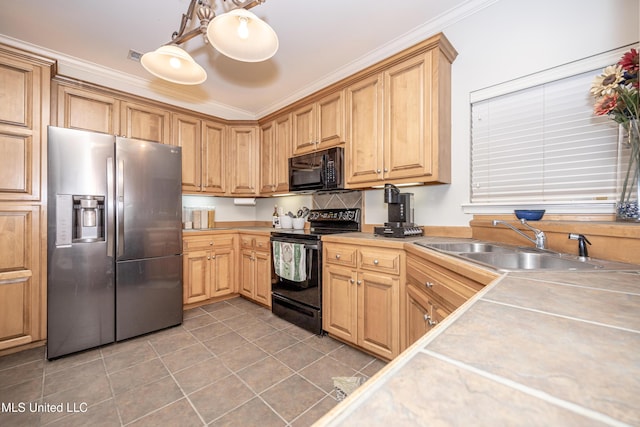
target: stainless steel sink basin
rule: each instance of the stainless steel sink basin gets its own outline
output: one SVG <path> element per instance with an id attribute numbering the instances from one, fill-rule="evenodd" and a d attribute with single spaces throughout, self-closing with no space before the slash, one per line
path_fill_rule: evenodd
<path id="1" fill-rule="evenodd" d="M 422 246 L 447 252 L 470 253 L 502 252 L 513 252 L 513 249 L 507 247 L 489 243 L 479 242 L 456 242 L 452 243 L 434 243 L 422 244 Z"/>
<path id="2" fill-rule="evenodd" d="M 576 259 L 568 259 L 555 255 L 525 252 L 486 252 L 484 253 L 459 253 L 460 256 L 495 267 L 499 269 L 510 271 L 525 270 L 592 270 L 602 268 L 600 265 L 580 261 Z"/>

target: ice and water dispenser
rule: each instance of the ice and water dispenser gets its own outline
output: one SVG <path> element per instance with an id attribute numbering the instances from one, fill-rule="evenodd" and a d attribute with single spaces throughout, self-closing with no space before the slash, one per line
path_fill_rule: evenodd
<path id="1" fill-rule="evenodd" d="M 84 243 L 105 241 L 105 196 L 81 195 L 56 195 L 56 218 L 57 222 L 56 235 L 56 246 L 67 246 L 73 243 Z"/>

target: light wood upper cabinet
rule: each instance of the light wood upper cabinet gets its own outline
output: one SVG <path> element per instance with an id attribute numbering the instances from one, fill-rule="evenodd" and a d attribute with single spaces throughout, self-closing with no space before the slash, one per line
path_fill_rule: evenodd
<path id="1" fill-rule="evenodd" d="M 442 35 L 431 48 L 416 53 L 382 68 L 379 73 L 351 84 L 346 90 L 347 127 L 348 131 L 346 156 L 347 174 L 346 182 L 348 188 L 365 188 L 386 182 L 399 183 L 450 183 L 450 68 L 455 52 Z"/>
<path id="2" fill-rule="evenodd" d="M 368 183 L 380 179 L 383 166 L 383 131 L 382 122 L 383 94 L 382 90 L 383 80 L 381 75 L 375 75 L 353 84 L 346 89 L 347 140 L 345 157 L 346 177 L 346 184 L 356 187 L 360 184 Z"/>
<path id="3" fill-rule="evenodd" d="M 288 168 L 288 160 L 291 155 L 291 114 L 286 114 L 260 126 L 260 195 L 268 195 L 288 192 L 289 185 Z"/>
<path id="4" fill-rule="evenodd" d="M 231 172 L 229 176 L 231 184 L 228 190 L 229 195 L 236 196 L 254 196 L 258 194 L 259 158 L 260 152 L 258 142 L 258 127 L 249 125 L 242 125 L 238 126 L 229 126 L 228 164 Z"/>
<path id="5" fill-rule="evenodd" d="M 46 127 L 49 121 L 50 68 L 53 62 L 37 57 L 29 58 L 17 50 L 0 46 L 0 200 L 31 201 L 40 199 L 42 189 L 47 180 L 41 181 L 41 168 L 42 158 L 46 159 Z"/>
<path id="6" fill-rule="evenodd" d="M 345 135 L 344 100 L 344 91 L 337 91 L 322 98 L 318 101 L 301 107 L 295 110 L 292 115 L 293 125 L 293 156 L 331 147 L 343 143 Z"/>
<path id="7" fill-rule="evenodd" d="M 188 115 L 178 114 L 174 114 L 172 118 L 173 135 L 172 144 L 181 147 L 182 165 L 182 187 L 183 191 L 200 191 L 201 187 L 202 173 L 201 162 L 202 164 L 201 147 L 201 121 Z"/>
<path id="8" fill-rule="evenodd" d="M 203 193 L 224 195 L 225 125 L 212 121 L 204 120 L 189 115 L 174 113 L 172 117 L 172 127 L 173 133 L 172 144 L 182 147 L 182 191 L 189 193 Z"/>
<path id="9" fill-rule="evenodd" d="M 202 141 L 201 145 L 202 153 L 202 191 L 209 194 L 220 195 L 224 195 L 226 190 L 226 184 L 227 180 L 226 175 L 227 168 L 226 163 L 227 156 L 226 143 L 226 126 L 220 123 L 209 120 L 202 120 Z"/>
<path id="10" fill-rule="evenodd" d="M 120 101 L 114 97 L 79 88 L 58 84 L 57 87 L 57 126 L 60 127 L 92 131 L 114 135 L 119 134 L 120 112 Z"/>
<path id="11" fill-rule="evenodd" d="M 120 131 L 121 135 L 126 137 L 151 141 L 167 144 L 171 144 L 171 134 L 170 130 L 171 122 L 171 116 L 170 111 L 157 107 L 128 101 L 122 102 L 121 109 Z"/>
<path id="12" fill-rule="evenodd" d="M 276 184 L 277 160 L 277 156 L 276 127 L 274 121 L 269 122 L 260 126 L 260 189 L 259 191 L 261 195 L 271 194 L 275 192 Z"/>

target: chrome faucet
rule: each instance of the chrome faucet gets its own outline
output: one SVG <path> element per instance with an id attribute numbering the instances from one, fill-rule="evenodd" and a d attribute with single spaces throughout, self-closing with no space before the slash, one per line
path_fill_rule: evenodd
<path id="1" fill-rule="evenodd" d="M 507 222 L 500 220 L 493 220 L 492 225 L 496 226 L 499 224 L 503 224 L 519 234 L 531 242 L 535 244 L 537 249 L 546 249 L 546 236 L 544 232 L 529 225 L 523 217 L 520 221 L 523 225 L 529 229 L 534 232 L 535 240 L 525 234 L 521 231 Z"/>

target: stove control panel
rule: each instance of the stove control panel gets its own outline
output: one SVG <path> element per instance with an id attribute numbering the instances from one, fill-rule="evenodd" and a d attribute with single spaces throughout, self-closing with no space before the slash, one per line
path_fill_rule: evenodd
<path id="1" fill-rule="evenodd" d="M 359 223 L 360 219 L 360 208 L 346 208 L 344 209 L 331 209 L 311 210 L 308 219 L 311 222 L 350 222 Z"/>

